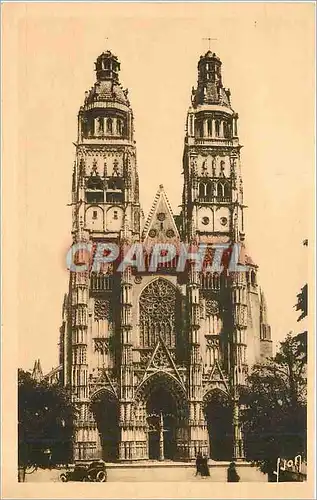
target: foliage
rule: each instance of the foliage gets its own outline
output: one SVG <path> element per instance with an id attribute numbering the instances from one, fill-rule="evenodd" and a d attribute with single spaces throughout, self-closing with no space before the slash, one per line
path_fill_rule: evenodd
<path id="1" fill-rule="evenodd" d="M 301 313 L 297 320 L 298 322 L 307 317 L 308 311 L 308 286 L 306 283 L 301 289 L 300 293 L 298 294 L 297 295 L 297 302 L 295 306 L 296 310 L 301 311 Z"/>
<path id="2" fill-rule="evenodd" d="M 18 459 L 20 467 L 29 467 L 33 465 L 42 467 L 68 463 L 72 458 L 72 445 L 74 412 L 68 391 L 59 385 L 49 385 L 46 381 L 36 382 L 29 373 L 19 369 L 18 374 Z"/>
<path id="3" fill-rule="evenodd" d="M 245 438 L 246 458 L 251 461 L 256 462 L 262 471 L 271 474 L 275 470 L 277 458 L 293 458 L 300 453 L 304 458 L 306 454 L 307 426 L 307 409 L 306 405 L 307 389 L 306 373 L 307 363 L 307 331 L 294 337 L 290 333 L 281 344 L 278 352 L 274 358 L 270 358 L 264 363 L 255 366 L 248 379 L 248 384 L 245 388 L 241 388 L 241 402 L 243 406 L 242 417 Z"/>

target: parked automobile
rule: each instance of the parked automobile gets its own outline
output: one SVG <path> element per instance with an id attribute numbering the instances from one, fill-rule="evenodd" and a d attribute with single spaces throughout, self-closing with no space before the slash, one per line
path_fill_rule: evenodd
<path id="1" fill-rule="evenodd" d="M 106 465 L 103 460 L 95 460 L 87 462 L 80 462 L 68 467 L 67 471 L 60 474 L 60 480 L 63 482 L 73 481 L 92 482 L 105 482 L 107 479 L 107 474 Z"/>

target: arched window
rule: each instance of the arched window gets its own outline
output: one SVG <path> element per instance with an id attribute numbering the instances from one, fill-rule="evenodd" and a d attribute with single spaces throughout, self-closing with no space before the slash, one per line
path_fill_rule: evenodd
<path id="1" fill-rule="evenodd" d="M 228 137 L 230 138 L 232 135 L 232 123 L 228 123 Z"/>
<path id="2" fill-rule="evenodd" d="M 225 162 L 222 160 L 220 163 L 220 176 L 224 177 L 225 175 Z"/>
<path id="3" fill-rule="evenodd" d="M 208 198 L 212 197 L 213 191 L 213 187 L 211 182 L 208 182 L 206 188 L 206 193 L 207 197 L 210 197 Z"/>
<path id="4" fill-rule="evenodd" d="M 205 187 L 206 187 L 204 183 L 200 182 L 202 183 L 199 183 L 199 198 L 204 198 L 205 196 Z"/>
<path id="5" fill-rule="evenodd" d="M 216 137 L 219 137 L 220 129 L 220 124 L 219 120 L 216 120 L 215 123 L 215 133 Z"/>
<path id="6" fill-rule="evenodd" d="M 256 274 L 254 270 L 252 270 L 251 273 L 251 283 L 254 287 L 256 284 Z"/>
<path id="7" fill-rule="evenodd" d="M 222 183 L 220 182 L 218 182 L 217 187 L 217 197 L 224 197 L 224 187 Z"/>
<path id="8" fill-rule="evenodd" d="M 220 278 L 218 273 L 214 273 L 212 277 L 213 287 L 213 289 L 219 289 L 220 285 Z"/>
<path id="9" fill-rule="evenodd" d="M 123 126 L 122 121 L 122 120 L 118 118 L 117 121 L 117 133 L 118 135 L 122 135 Z"/>
<path id="10" fill-rule="evenodd" d="M 99 117 L 98 120 L 98 132 L 101 134 L 103 134 L 104 130 L 104 121 L 103 117 Z"/>
<path id="11" fill-rule="evenodd" d="M 86 119 L 83 119 L 82 122 L 82 131 L 83 137 L 87 137 L 88 135 L 88 124 Z"/>
<path id="12" fill-rule="evenodd" d="M 225 198 L 229 198 L 230 196 L 230 188 L 228 182 L 225 182 L 224 185 L 224 196 Z"/>
<path id="13" fill-rule="evenodd" d="M 103 69 L 108 70 L 111 68 L 111 62 L 108 60 L 103 60 Z"/>
<path id="14" fill-rule="evenodd" d="M 212 137 L 210 136 L 212 136 L 212 120 L 210 119 L 208 119 L 207 124 L 208 136 Z"/>
<path id="15" fill-rule="evenodd" d="M 108 118 L 107 121 L 107 132 L 111 134 L 112 134 L 113 130 L 113 122 L 111 118 Z"/>
<path id="16" fill-rule="evenodd" d="M 223 134 L 226 139 L 228 136 L 228 125 L 226 121 L 223 121 Z"/>

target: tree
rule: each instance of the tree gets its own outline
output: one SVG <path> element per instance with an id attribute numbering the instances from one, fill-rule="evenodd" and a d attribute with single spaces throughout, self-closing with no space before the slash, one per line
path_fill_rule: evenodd
<path id="1" fill-rule="evenodd" d="M 72 458 L 72 447 L 74 412 L 68 391 L 59 385 L 49 385 L 46 381 L 36 382 L 29 373 L 19 369 L 18 374 L 18 459 L 19 467 L 25 471 L 27 467 L 34 466 L 45 467 L 68 463 Z"/>
<path id="2" fill-rule="evenodd" d="M 296 310 L 301 311 L 301 313 L 297 320 L 298 322 L 305 318 L 307 316 L 308 312 L 308 286 L 306 283 L 301 289 L 301 290 L 297 295 L 297 302 L 295 306 Z"/>
<path id="3" fill-rule="evenodd" d="M 247 387 L 241 389 L 241 401 L 243 405 L 242 418 L 245 440 L 246 458 L 259 466 L 261 471 L 269 474 L 269 480 L 274 477 L 273 472 L 276 468 L 277 458 L 293 458 L 299 454 L 304 458 L 306 457 L 307 427 L 307 409 L 306 405 L 307 395 L 306 369 L 307 365 L 307 331 L 296 336 L 289 334 L 281 344 L 278 352 L 275 357 L 269 359 L 264 363 L 255 365 L 248 379 Z"/>

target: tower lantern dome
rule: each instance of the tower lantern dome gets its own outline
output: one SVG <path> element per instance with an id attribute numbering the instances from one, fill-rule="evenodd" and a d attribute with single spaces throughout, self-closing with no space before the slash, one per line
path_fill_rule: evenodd
<path id="1" fill-rule="evenodd" d="M 205 84 L 210 82 L 218 84 L 222 87 L 221 66 L 222 64 L 220 58 L 214 53 L 209 50 L 205 55 L 200 57 L 198 64 L 198 84 Z"/>
<path id="2" fill-rule="evenodd" d="M 121 140 L 133 141 L 133 115 L 128 96 L 128 89 L 124 89 L 119 81 L 120 63 L 117 57 L 111 51 L 105 51 L 97 57 L 95 64 L 96 80 L 90 90 L 86 92 L 83 106 L 80 109 L 78 117 L 78 142 L 85 141 L 96 140 L 100 141 L 116 139 Z"/>
<path id="3" fill-rule="evenodd" d="M 195 108 L 200 105 L 219 105 L 227 108 L 231 108 L 230 99 L 230 92 L 228 89 L 224 89 L 222 81 L 222 75 L 221 71 L 222 63 L 219 57 L 213 52 L 209 50 L 204 55 L 200 56 L 198 63 L 198 70 L 197 89 L 194 89 L 192 93 L 192 103 Z"/>
<path id="4" fill-rule="evenodd" d="M 97 77 L 97 81 L 113 80 L 117 82 L 119 79 L 120 63 L 117 57 L 109 51 L 105 51 L 97 59 L 95 66 L 96 73 Z"/>

